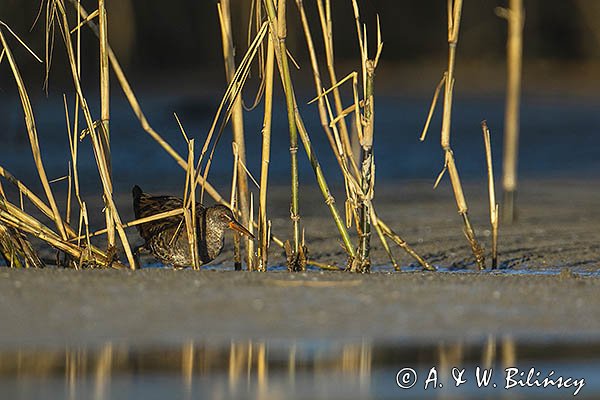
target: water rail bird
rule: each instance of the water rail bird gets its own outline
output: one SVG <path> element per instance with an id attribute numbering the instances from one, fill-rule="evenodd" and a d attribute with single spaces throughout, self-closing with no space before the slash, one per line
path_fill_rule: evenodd
<path id="1" fill-rule="evenodd" d="M 193 261 L 183 214 L 139 224 L 138 227 L 139 234 L 145 240 L 144 244 L 136 248 L 136 262 L 139 255 L 139 250 L 144 248 L 164 264 L 170 264 L 177 268 L 187 267 L 193 265 Z M 217 205 L 206 207 L 197 202 L 196 211 L 196 224 L 199 265 L 203 265 L 215 259 L 221 253 L 224 243 L 224 236 L 227 229 L 235 230 L 254 239 L 253 235 L 242 225 L 235 218 L 231 210 L 223 205 Z M 156 196 L 144 193 L 140 187 L 136 185 L 132 189 L 133 201 L 133 207 L 136 219 L 147 217 L 169 211 L 184 208 L 183 199 L 173 196 Z"/>

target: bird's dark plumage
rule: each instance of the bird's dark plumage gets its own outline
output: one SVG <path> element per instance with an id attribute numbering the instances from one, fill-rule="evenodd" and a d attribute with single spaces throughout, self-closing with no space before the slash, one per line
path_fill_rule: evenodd
<path id="1" fill-rule="evenodd" d="M 161 262 L 179 267 L 191 266 L 193 262 L 187 235 L 187 231 L 183 215 L 178 215 L 137 225 L 140 235 L 145 241 L 144 247 L 148 249 Z M 206 208 L 197 202 L 196 207 L 196 220 L 199 262 L 200 265 L 210 262 L 219 255 L 223 247 L 224 236 L 226 229 L 233 229 L 245 234 L 252 236 L 243 226 L 236 221 L 231 210 L 223 205 L 217 205 Z M 181 198 L 170 196 L 154 196 L 144 193 L 140 187 L 136 185 L 132 189 L 134 211 L 136 219 L 147 217 L 164 212 L 182 208 L 184 204 Z"/>

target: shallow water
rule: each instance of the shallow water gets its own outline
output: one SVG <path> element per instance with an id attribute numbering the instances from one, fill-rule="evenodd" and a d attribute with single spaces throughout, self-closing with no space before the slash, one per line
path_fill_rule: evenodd
<path id="1" fill-rule="evenodd" d="M 559 276 L 562 274 L 568 277 L 600 277 L 600 269 L 588 269 L 581 267 L 555 267 L 539 266 L 533 265 L 529 267 L 519 268 L 502 267 L 492 270 L 488 269 L 481 271 L 474 269 L 474 261 L 472 266 L 468 268 L 444 267 L 436 266 L 438 273 L 475 273 L 501 275 L 540 276 Z M 372 267 L 372 273 L 423 272 L 422 268 L 417 265 L 401 266 L 400 271 L 396 271 L 392 265 L 380 265 Z M 221 265 L 220 264 L 203 266 L 203 269 L 213 271 L 234 271 L 233 265 Z M 276 265 L 268 268 L 268 272 L 283 272 L 287 271 L 287 266 L 283 265 Z M 143 268 L 172 268 L 157 262 L 143 265 Z M 319 267 L 310 264 L 305 268 L 309 272 L 318 272 L 324 270 Z M 343 268 L 343 265 L 336 265 L 335 268 Z"/>
<path id="2" fill-rule="evenodd" d="M 71 347 L 64 349 L 28 349 L 0 351 L 0 392 L 6 399 L 128 399 L 133 398 L 156 399 L 346 399 L 350 398 L 371 399 L 414 398 L 449 399 L 485 398 L 492 399 L 558 399 L 571 398 L 577 392 L 576 398 L 599 398 L 600 382 L 596 377 L 600 372 L 600 344 L 546 342 L 542 341 L 517 343 L 510 338 L 490 336 L 484 340 L 474 342 L 434 343 L 427 345 L 408 345 L 404 343 L 373 343 L 368 339 L 353 342 L 252 340 L 215 342 L 186 341 L 178 347 L 142 348 L 120 343 L 108 343 L 97 348 Z M 480 380 L 484 370 L 492 373 L 487 384 L 477 382 L 478 366 Z M 554 381 L 545 388 L 535 386 L 549 376 Z M 560 379 L 570 387 L 556 387 Z M 527 376 L 533 367 L 532 377 L 528 381 Z"/>

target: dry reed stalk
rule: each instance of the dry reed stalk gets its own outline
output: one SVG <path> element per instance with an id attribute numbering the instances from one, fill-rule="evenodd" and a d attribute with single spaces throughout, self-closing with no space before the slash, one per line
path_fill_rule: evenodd
<path id="1" fill-rule="evenodd" d="M 335 205 L 335 199 L 331 194 L 319 162 L 313 149 L 310 139 L 299 112 L 288 67 L 286 74 L 283 65 L 283 61 L 286 52 L 282 52 L 280 46 L 274 46 L 276 59 L 279 67 L 280 77 L 283 84 L 286 95 L 291 97 L 293 101 L 293 107 L 295 122 L 297 128 L 305 150 L 309 159 L 317 180 L 318 185 L 331 213 L 342 239 L 346 251 L 351 259 L 355 259 L 355 251 L 352 245 L 347 231 L 343 221 Z M 272 0 L 266 1 L 269 20 L 273 40 L 277 41 L 279 37 L 277 30 L 277 17 L 275 13 L 275 8 Z M 297 254 L 303 258 L 306 259 L 305 254 Z"/>
<path id="2" fill-rule="evenodd" d="M 118 60 L 111 47 L 108 45 L 108 54 L 112 69 L 131 108 L 140 123 L 141 127 L 173 158 L 182 169 L 187 170 L 187 164 L 184 158 L 175 151 L 149 123 L 130 85 Z M 218 192 L 201 174 L 197 175 L 198 184 L 218 203 L 231 207 L 230 203 L 222 196 Z M 77 11 L 78 15 L 85 19 L 90 16 L 77 0 L 68 0 Z M 96 36 L 99 36 L 98 28 L 92 21 L 87 20 L 86 24 Z M 285 243 L 275 236 L 270 234 L 270 239 L 283 249 Z M 262 31 L 264 24 L 257 33 L 255 41 L 260 41 L 264 37 Z M 75 100 L 79 101 L 79 97 Z"/>
<path id="3" fill-rule="evenodd" d="M 179 208 L 177 209 L 171 210 L 159 213 L 149 216 L 137 219 L 123 224 L 123 228 L 127 228 L 150 222 L 156 221 L 162 219 L 180 215 L 184 213 L 184 208 Z M 89 237 L 94 237 L 105 234 L 107 232 L 106 228 L 103 228 L 87 235 Z M 70 239 L 70 241 L 81 240 L 87 237 L 84 235 L 80 235 Z"/>
<path id="4" fill-rule="evenodd" d="M 456 57 L 456 49 L 458 41 L 460 24 L 462 9 L 462 0 L 448 0 L 447 4 L 448 12 L 448 44 L 449 48 L 448 59 L 448 68 L 444 75 L 444 98 L 441 137 L 441 147 L 445 154 L 445 160 L 444 167 L 437 179 L 434 188 L 439 183 L 444 173 L 448 170 L 459 214 L 463 218 L 464 232 L 471 248 L 479 269 L 485 269 L 485 256 L 482 248 L 476 239 L 475 232 L 470 222 L 468 215 L 468 208 L 459 176 L 450 142 L 450 135 L 452 108 L 454 81 L 454 73 Z M 426 132 L 422 133 L 421 138 L 425 138 Z M 435 95 L 432 107 L 435 103 L 436 97 Z"/>
<path id="5" fill-rule="evenodd" d="M 115 262 L 105 254 L 100 251 L 95 252 L 90 248 L 82 248 L 77 245 L 65 241 L 53 231 L 34 218 L 30 216 L 17 207 L 7 202 L 5 202 L 7 212 L 0 208 L 0 222 L 6 225 L 14 228 L 23 233 L 30 234 L 47 243 L 53 247 L 68 254 L 78 260 L 79 265 L 85 265 L 110 266 L 117 269 L 125 267 L 122 264 Z"/>
<path id="6" fill-rule="evenodd" d="M 72 165 L 72 161 L 69 161 L 68 166 L 69 166 L 68 175 L 69 176 L 67 198 L 67 202 L 65 214 L 65 221 L 68 226 L 71 222 L 72 206 L 72 196 L 74 187 L 78 187 L 78 183 L 76 177 L 76 171 L 74 171 Z M 73 151 L 72 134 L 71 130 L 69 114 L 67 102 L 66 94 L 63 94 L 63 104 L 65 112 L 65 116 L 67 131 L 67 135 L 69 142 L 69 150 L 70 156 L 72 159 Z"/>
<path id="7" fill-rule="evenodd" d="M 238 170 L 238 198 L 242 224 L 247 227 L 249 220 L 248 199 L 248 183 L 246 175 L 242 169 L 242 165 L 246 165 L 246 149 L 244 135 L 244 125 L 242 101 L 241 94 L 240 94 L 233 100 L 232 115 L 232 121 L 233 139 L 236 144 L 239 157 L 241 163 L 237 165 Z M 221 27 L 223 54 L 228 85 L 233 81 L 236 70 L 234 55 L 234 48 L 233 37 L 231 27 L 230 0 L 221 0 L 218 4 L 219 18 Z M 251 238 L 244 238 L 246 249 L 250 246 Z M 248 251 L 248 257 L 247 262 L 250 263 L 252 256 Z"/>
<path id="8" fill-rule="evenodd" d="M 497 267 L 498 222 L 498 205 L 496 202 L 494 177 L 492 159 L 491 141 L 490 134 L 486 121 L 485 120 L 481 123 L 483 132 L 486 156 L 486 160 L 488 177 L 489 207 L 490 205 L 490 222 L 492 230 L 492 269 L 496 269 Z"/>
<path id="9" fill-rule="evenodd" d="M 196 188 L 197 180 L 195 175 L 194 162 L 195 139 L 190 140 L 181 122 L 176 113 L 174 115 L 188 148 L 188 155 L 186 177 L 184 188 L 183 203 L 184 204 L 183 211 L 184 219 L 190 252 L 192 259 L 192 269 L 196 270 L 200 269 L 198 249 L 197 224 L 196 201 Z M 179 228 L 171 239 L 175 240 Z"/>
<path id="10" fill-rule="evenodd" d="M 257 270 L 256 256 L 254 252 L 254 240 L 249 240 L 247 249 L 248 255 L 248 270 L 250 271 Z M 252 192 L 250 192 L 250 211 L 248 229 L 251 234 L 254 234 L 254 223 L 255 225 L 254 216 L 254 197 Z"/>
<path id="11" fill-rule="evenodd" d="M 428 132 L 430 123 L 433 116 L 438 99 L 442 88 L 443 88 L 446 81 L 447 73 L 445 72 L 442 78 L 435 89 L 433 98 L 430 107 L 426 121 L 421 135 L 419 139 L 420 141 L 424 141 Z"/>
<path id="12" fill-rule="evenodd" d="M 24 196 L 30 200 L 35 207 L 51 220 L 53 220 L 53 214 L 51 209 L 37 196 L 9 172 L 0 166 L 0 175 L 16 187 L 19 191 L 20 195 Z M 70 238 L 69 241 L 78 240 L 86 237 L 77 234 L 73 228 L 69 224 L 64 224 L 67 234 Z M 6 205 L 7 212 L 12 214 L 17 213 L 18 216 L 23 211 L 7 202 Z M 89 236 L 88 238 L 88 246 L 93 253 L 102 256 L 100 257 L 105 257 L 104 253 L 97 248 L 89 244 Z M 82 206 L 85 215 L 85 204 L 83 202 Z M 85 218 L 86 226 L 87 231 L 87 217 Z M 106 234 L 106 228 L 101 232 Z"/>
<path id="13" fill-rule="evenodd" d="M 358 261 L 351 266 L 351 270 L 357 272 L 370 272 L 370 252 L 371 218 L 370 205 L 374 196 L 374 160 L 372 151 L 374 134 L 374 75 L 377 62 L 368 58 L 366 27 L 364 29 L 364 38 L 361 31 L 360 17 L 357 2 L 353 0 L 352 2 L 355 16 L 357 35 L 361 53 L 361 64 L 363 75 L 363 95 L 364 109 L 363 114 L 357 122 L 357 127 L 362 126 L 357 130 L 358 140 L 361 147 L 360 182 L 361 188 L 358 206 L 359 220 L 357 227 L 359 238 Z M 380 33 L 378 28 L 378 54 L 380 54 L 382 45 Z"/>
<path id="14" fill-rule="evenodd" d="M 18 245 L 15 238 L 13 234 L 14 230 L 11 230 L 3 224 L 0 223 L 0 255 L 4 260 L 8 267 L 13 268 L 20 268 L 24 267 L 18 255 Z"/>
<path id="15" fill-rule="evenodd" d="M 293 227 L 293 255 L 288 254 L 288 260 L 292 260 L 291 264 L 288 262 L 288 269 L 294 271 L 305 270 L 306 266 L 299 263 L 300 243 L 299 185 L 297 154 L 298 150 L 298 135 L 296 123 L 294 115 L 294 100 L 291 87 L 292 84 L 286 48 L 287 28 L 286 0 L 278 0 L 277 15 L 275 20 L 275 13 L 273 1 L 269 0 L 267 3 L 267 9 L 269 14 L 269 18 L 277 22 L 277 30 L 271 30 L 277 37 L 280 57 L 278 58 L 285 94 L 288 119 L 290 142 L 289 150 L 290 154 L 291 182 L 291 193 L 290 216 Z"/>
<path id="16" fill-rule="evenodd" d="M 327 97 L 323 91 L 323 86 L 316 53 L 309 24 L 304 5 L 302 0 L 296 0 L 296 4 L 300 14 L 302 25 L 309 54 L 317 98 L 309 103 L 309 104 L 317 100 L 320 122 L 326 136 L 335 155 L 345 180 L 345 184 L 348 201 L 350 201 L 349 176 L 352 176 L 348 171 L 347 159 L 348 155 L 345 152 L 339 133 L 339 129 L 337 124 L 344 124 L 337 121 L 330 123 L 328 119 L 334 120 L 328 102 Z M 345 81 L 348 77 L 337 83 L 334 90 Z M 358 175 L 358 170 L 355 163 L 352 164 L 357 175 Z M 348 229 L 351 225 L 347 223 Z M 325 43 L 330 43 L 327 39 Z M 346 220 L 349 216 L 347 212 Z"/>
<path id="17" fill-rule="evenodd" d="M 300 14 L 303 29 L 310 58 L 316 92 L 317 94 L 321 93 L 324 86 L 322 82 L 312 35 L 303 2 L 303 0 L 296 0 L 296 4 Z M 321 125 L 329 141 L 332 148 L 336 149 L 336 143 L 331 129 L 329 126 L 328 117 L 323 96 L 318 96 L 318 108 Z M 335 152 L 339 163 L 342 164 L 342 159 L 338 156 L 339 152 Z M 342 154 L 344 154 L 342 149 Z"/>
<path id="18" fill-rule="evenodd" d="M 98 13 L 100 62 L 100 94 L 101 116 L 101 127 L 99 136 L 101 146 L 103 146 L 103 151 L 108 172 L 108 190 L 112 196 L 112 175 L 109 122 L 110 118 L 110 94 L 109 65 L 107 47 L 108 49 L 108 32 L 107 15 L 105 5 L 105 0 L 98 0 Z M 108 249 L 115 248 L 115 231 L 113 213 L 111 208 L 107 207 L 105 211 L 105 215 L 107 230 Z"/>
<path id="19" fill-rule="evenodd" d="M 382 220 L 378 219 L 373 209 L 372 214 L 372 220 L 377 222 L 377 223 L 385 235 L 387 236 L 406 252 L 416 260 L 417 260 L 424 270 L 432 271 L 436 271 L 435 267 L 431 265 L 412 248 L 407 242 L 398 235 L 386 224 Z"/>
<path id="20" fill-rule="evenodd" d="M 249 75 L 251 65 L 257 54 L 264 39 L 268 32 L 268 25 L 265 21 L 240 63 L 231 82 L 229 84 L 222 98 L 208 133 L 197 164 L 197 173 L 200 174 L 202 163 L 211 143 L 212 143 L 212 148 L 204 165 L 203 180 L 206 181 L 216 146 L 223 132 L 224 128 L 231 116 L 234 102 L 240 94 Z M 204 186 L 201 195 L 201 202 L 203 198 Z M 217 131 L 216 138 L 213 143 L 213 137 Z"/>
<path id="21" fill-rule="evenodd" d="M 312 147 L 311 141 L 298 110 L 296 102 L 294 103 L 295 115 L 296 121 L 302 142 L 316 177 L 317 182 L 326 203 L 331 213 L 347 253 L 350 259 L 354 259 L 356 255 L 354 248 L 351 243 L 350 238 L 343 221 L 335 204 L 335 200 L 330 191 L 326 180 L 322 170 L 320 164 Z"/>
<path id="22" fill-rule="evenodd" d="M 107 158 L 103 147 L 100 143 L 91 114 L 82 90 L 75 59 L 72 42 L 69 33 L 69 25 L 64 4 L 64 0 L 55 0 L 57 13 L 62 18 L 61 27 L 75 89 L 80 100 L 80 105 L 86 121 L 87 126 L 87 130 L 91 138 L 97 165 L 103 188 L 105 206 L 111 210 L 118 234 L 126 254 L 131 269 L 135 269 L 134 257 L 125 232 L 117 209 L 112 198 L 110 176 L 109 168 L 106 163 Z"/>
<path id="23" fill-rule="evenodd" d="M 351 158 L 351 163 L 357 176 L 359 175 L 352 149 L 350 154 L 345 153 L 341 138 L 336 124 L 347 115 L 352 112 L 358 112 L 359 108 L 359 103 L 357 95 L 355 95 L 355 104 L 342 112 L 338 117 L 334 118 L 328 104 L 330 123 L 328 121 L 328 112 L 326 108 L 327 97 L 326 92 L 332 91 L 339 94 L 338 87 L 347 80 L 351 78 L 356 86 L 356 73 L 352 73 L 347 77 L 336 83 L 334 87 L 322 94 L 322 83 L 318 65 L 318 62 L 310 28 L 302 0 L 295 0 L 300 13 L 303 28 L 311 62 L 312 71 L 317 93 L 321 93 L 316 99 L 318 103 L 319 114 L 322 127 L 329 141 L 344 176 L 347 195 L 348 199 L 347 204 L 352 203 L 350 191 L 352 191 L 350 182 L 352 179 L 347 163 L 347 157 Z M 378 224 L 374 225 L 384 248 L 392 264 L 396 270 L 400 269 L 391 251 L 383 233 Z M 347 206 L 347 221 L 349 217 L 349 212 Z M 347 222 L 348 227 L 352 224 Z M 327 39 L 326 43 L 330 43 Z"/>
<path id="24" fill-rule="evenodd" d="M 13 228 L 0 223 L 0 255 L 9 267 L 21 268 L 22 267 L 29 268 L 30 266 L 43 269 L 44 265 L 35 252 L 25 235 Z M 2 184 L 0 182 L 0 209 L 6 210 L 6 204 L 8 201 L 4 192 Z"/>
<path id="25" fill-rule="evenodd" d="M 344 176 L 347 195 L 347 204 L 352 201 L 351 199 L 349 178 L 350 172 L 348 171 L 347 158 L 350 157 L 350 163 L 357 176 L 359 174 L 355 159 L 352 155 L 352 146 L 350 155 L 345 153 L 341 137 L 337 130 L 345 128 L 345 122 L 338 121 L 344 117 L 345 111 L 335 119 L 331 116 L 331 112 L 329 109 L 329 115 L 331 119 L 331 125 L 328 121 L 328 114 L 325 104 L 327 100 L 327 96 L 321 95 L 317 97 L 318 103 L 319 114 L 322 127 L 330 143 Z M 295 0 L 300 13 L 302 24 L 309 53 L 314 80 L 317 93 L 321 93 L 323 87 L 322 83 L 315 49 L 310 28 L 302 0 Z M 376 225 L 377 232 L 388 255 L 395 269 L 400 269 L 380 228 Z M 339 105 L 338 109 L 341 109 L 341 101 L 337 87 L 347 79 L 346 77 L 341 81 L 336 83 L 333 90 L 339 100 Z M 332 49 L 332 42 L 328 39 L 326 39 L 327 48 Z M 333 80 L 336 80 L 335 75 L 335 70 L 331 68 Z M 347 206 L 346 213 L 346 219 L 349 220 L 349 209 Z M 346 225 L 348 228 L 351 224 L 347 222 Z M 357 108 L 350 108 L 354 111 Z M 335 125 L 339 123 L 339 128 Z"/>
<path id="26" fill-rule="evenodd" d="M 523 30 L 524 22 L 523 0 L 509 0 L 509 9 L 497 8 L 496 13 L 507 20 L 508 24 L 507 57 L 507 87 L 505 117 L 503 176 L 503 220 L 508 223 L 512 223 L 516 217 L 515 199 L 517 191 L 517 175 L 519 132 L 520 106 L 522 66 Z"/>
<path id="27" fill-rule="evenodd" d="M 142 128 L 173 158 L 182 169 L 187 170 L 187 164 L 184 158 L 176 152 L 170 144 L 163 139 L 161 135 L 152 128 L 145 115 L 111 47 L 109 45 L 107 49 L 109 59 L 114 73 L 128 101 Z M 199 184 L 203 186 L 204 190 L 217 202 L 229 206 L 227 202 L 209 182 L 203 180 L 201 175 L 197 176 Z M 89 15 L 77 0 L 69 0 L 71 4 L 75 7 L 81 17 L 87 19 Z M 88 19 L 86 23 L 93 33 L 99 36 L 98 26 Z"/>
<path id="28" fill-rule="evenodd" d="M 186 181 L 184 195 L 184 204 L 189 205 L 188 207 L 184 208 L 184 216 L 189 246 L 192 257 L 192 267 L 195 271 L 200 269 L 198 247 L 196 209 L 196 182 L 195 171 L 193 167 L 194 163 L 194 139 L 188 139 L 184 132 L 188 146 L 188 169 L 186 173 Z"/>
<path id="29" fill-rule="evenodd" d="M 268 178 L 270 158 L 271 136 L 273 99 L 273 89 L 274 67 L 275 63 L 274 56 L 274 44 L 273 37 L 269 35 L 268 40 L 264 79 L 265 83 L 265 90 L 264 95 L 265 101 L 262 134 L 262 148 L 259 201 L 258 232 L 257 265 L 258 271 L 266 272 L 268 266 L 269 228 L 267 221 L 267 194 Z"/>
<path id="30" fill-rule="evenodd" d="M 329 75 L 331 87 L 335 87 L 333 92 L 335 108 L 338 115 L 342 114 L 343 108 L 341 98 L 338 87 L 338 82 L 336 74 L 334 56 L 334 51 L 333 30 L 331 14 L 331 4 L 330 0 L 326 0 L 325 6 L 322 0 L 316 0 L 323 37 L 326 59 L 327 68 Z M 345 152 L 347 154 L 351 154 L 352 147 L 348 130 L 345 120 L 342 119 L 337 122 Z M 359 175 L 356 159 L 352 158 L 351 165 L 355 173 Z M 319 89 L 320 92 L 322 85 Z"/>
<path id="31" fill-rule="evenodd" d="M 232 143 L 233 161 L 233 168 L 231 184 L 231 192 L 230 199 L 231 209 L 235 214 L 238 210 L 238 192 L 237 188 L 239 160 L 239 154 L 235 142 Z M 240 244 L 241 244 L 241 238 L 239 233 L 235 232 L 233 233 L 234 241 L 234 269 L 238 271 L 242 270 L 242 260 Z M 250 269 L 250 264 L 247 264 L 249 271 Z"/>
<path id="32" fill-rule="evenodd" d="M 18 67 L 4 35 L 2 27 L 0 27 L 0 41 L 2 45 L 13 74 L 18 90 L 23 110 L 28 135 L 37 172 L 52 212 L 52 219 L 56 225 L 62 239 L 66 240 L 67 236 L 62 219 L 46 174 L 41 155 L 35 119 L 27 91 Z"/>

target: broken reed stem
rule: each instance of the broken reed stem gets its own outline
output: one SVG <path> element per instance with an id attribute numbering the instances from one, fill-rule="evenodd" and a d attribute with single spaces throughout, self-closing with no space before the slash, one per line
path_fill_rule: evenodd
<path id="1" fill-rule="evenodd" d="M 111 195 L 113 191 L 112 184 L 112 172 L 110 144 L 109 122 L 110 118 L 110 94 L 109 65 L 107 47 L 108 49 L 108 34 L 107 15 L 105 5 L 105 0 L 98 0 L 98 9 L 99 13 L 98 18 L 99 31 L 100 69 L 100 92 L 101 114 L 101 127 L 99 136 L 105 157 L 105 161 L 108 172 L 108 189 Z M 105 213 L 106 225 L 108 230 L 107 233 L 108 249 L 115 248 L 115 229 L 112 209 L 106 206 Z"/>
<path id="2" fill-rule="evenodd" d="M 336 124 L 348 114 L 355 111 L 357 115 L 360 115 L 358 97 L 356 90 L 356 72 L 352 73 L 347 77 L 338 82 L 330 89 L 324 92 L 319 69 L 318 62 L 310 28 L 302 0 L 295 0 L 299 10 L 309 53 L 315 86 L 316 88 L 319 113 L 322 127 L 329 141 L 343 174 L 348 197 L 348 201 L 350 201 L 350 192 L 357 192 L 353 189 L 355 180 L 348 169 L 347 157 L 351 158 L 351 164 L 356 175 L 360 175 L 357 168 L 352 147 L 348 154 L 344 151 L 344 147 L 339 130 Z M 327 98 L 327 93 L 334 91 L 334 97 L 337 90 L 339 98 L 339 91 L 338 87 L 344 82 L 352 77 L 353 80 L 353 87 L 355 95 L 355 104 L 349 107 L 335 118 L 332 115 Z M 378 224 L 374 225 L 384 248 L 389 257 L 392 264 L 396 270 L 399 270 L 399 266 L 392 253 L 385 237 Z M 329 117 L 331 123 L 327 122 Z M 326 44 L 330 43 L 326 39 Z"/>
<path id="3" fill-rule="evenodd" d="M 43 268 L 43 265 L 37 256 L 33 251 L 27 239 L 20 233 L 13 228 L 12 228 L 0 223 L 0 255 L 5 261 L 7 266 L 13 268 L 20 268 L 24 267 L 28 268 L 30 263 L 28 260 L 26 250 L 29 250 L 29 253 L 32 257 L 32 266 Z M 0 209 L 6 210 L 5 202 L 7 201 L 1 182 L 0 183 Z M 21 261 L 21 257 L 24 260 L 25 264 Z M 38 260 L 40 264 L 37 265 Z"/>
<path id="4" fill-rule="evenodd" d="M 257 267 L 258 271 L 265 272 L 268 267 L 269 229 L 267 221 L 267 192 L 270 157 L 271 135 L 273 100 L 273 83 L 275 63 L 274 56 L 274 44 L 273 37 L 269 34 L 268 40 L 265 70 L 265 94 L 264 92 L 265 103 L 262 134 L 262 148 L 260 181 L 258 229 Z"/>
<path id="5" fill-rule="evenodd" d="M 481 122 L 482 127 L 485 147 L 488 178 L 489 206 L 490 206 L 490 222 L 492 230 L 492 269 L 497 269 L 497 254 L 498 232 L 498 205 L 496 202 L 494 177 L 492 159 L 491 141 L 490 134 L 486 121 L 485 120 Z"/>
<path id="6" fill-rule="evenodd" d="M 39 210 L 47 217 L 53 220 L 53 214 L 51 209 L 37 196 L 25 186 L 22 182 L 17 179 L 9 172 L 0 166 L 0 175 L 16 187 L 22 195 L 29 199 L 35 207 Z M 70 241 L 83 239 L 85 236 L 82 237 L 75 232 L 72 227 L 67 224 L 64 224 L 67 234 L 71 238 Z M 22 215 L 22 210 L 10 203 L 6 202 L 6 208 L 8 213 L 15 215 Z M 95 247 L 88 245 L 92 252 L 103 257 L 105 257 L 102 251 Z M 102 233 L 106 233 L 106 229 L 102 229 Z"/>
<path id="7" fill-rule="evenodd" d="M 0 41 L 2 45 L 13 74 L 18 90 L 23 110 L 27 131 L 32 152 L 38 175 L 47 198 L 52 212 L 52 218 L 57 227 L 60 236 L 63 240 L 67 239 L 66 231 L 51 188 L 46 174 L 41 155 L 34 114 L 25 85 L 15 60 L 3 33 L 3 30 L 0 26 Z"/>
<path id="8" fill-rule="evenodd" d="M 434 112 L 441 90 L 444 86 L 447 77 L 447 73 L 445 72 L 442 78 L 435 89 L 433 98 L 430 107 L 426 121 L 421 135 L 419 139 L 421 141 L 425 141 L 426 136 L 429 129 L 429 126 L 434 113 Z"/>
<path id="9" fill-rule="evenodd" d="M 293 107 L 296 125 L 305 150 L 314 172 L 320 189 L 325 201 L 329 208 L 337 228 L 341 236 L 346 251 L 350 258 L 355 259 L 355 252 L 343 221 L 335 205 L 335 200 L 329 189 L 319 162 L 314 151 L 307 131 L 298 110 L 292 83 L 288 67 L 287 74 L 285 74 L 282 66 L 285 55 L 278 46 L 275 46 L 275 54 L 279 69 L 281 81 L 289 83 L 283 86 L 287 94 L 291 96 L 293 100 Z M 278 40 L 276 23 L 277 22 L 273 0 L 267 0 L 266 3 L 271 31 L 274 35 L 274 40 Z"/>
<path id="10" fill-rule="evenodd" d="M 30 234 L 41 240 L 46 242 L 53 247 L 70 255 L 79 261 L 80 265 L 87 263 L 104 267 L 109 266 L 119 269 L 125 266 L 117 262 L 113 261 L 103 252 L 91 246 L 82 249 L 79 245 L 72 244 L 64 240 L 49 228 L 14 205 L 5 201 L 4 208 L 0 207 L 0 222 L 12 227 L 24 233 Z"/>
<path id="11" fill-rule="evenodd" d="M 464 225 L 464 232 L 470 244 L 475 259 L 480 270 L 485 268 L 485 257 L 482 249 L 477 240 L 468 216 L 468 208 L 450 144 L 450 133 L 453 95 L 455 62 L 462 8 L 462 0 L 448 0 L 448 41 L 449 47 L 448 66 L 445 83 L 443 115 L 441 137 L 441 146 L 445 154 L 445 168 L 449 173 L 451 182 L 459 213 L 462 217 Z"/>
<path id="12" fill-rule="evenodd" d="M 248 182 L 246 174 L 242 167 L 246 164 L 246 150 L 244 134 L 244 126 L 243 111 L 241 93 L 233 100 L 232 113 L 232 121 L 233 139 L 237 146 L 238 155 L 241 162 L 237 164 L 238 172 L 238 190 L 237 194 L 242 223 L 244 226 L 248 226 L 249 219 L 248 198 Z M 223 54 L 228 85 L 234 80 L 236 69 L 234 55 L 234 49 L 233 36 L 231 27 L 230 0 L 221 0 L 218 4 L 219 16 L 221 27 Z M 251 238 L 244 238 L 247 250 L 250 244 Z M 251 260 L 251 254 L 248 253 L 248 265 Z"/>
<path id="13" fill-rule="evenodd" d="M 497 9 L 497 13 L 505 18 L 508 23 L 507 58 L 507 85 L 505 117 L 503 174 L 503 220 L 508 223 L 512 223 L 516 218 L 515 199 L 517 188 L 517 176 L 520 106 L 521 79 L 522 73 L 522 56 L 524 16 L 523 0 L 509 0 L 509 9 Z"/>
<path id="14" fill-rule="evenodd" d="M 407 242 L 398 235 L 386 224 L 382 220 L 378 219 L 373 210 L 372 220 L 377 222 L 380 227 L 385 235 L 386 235 L 416 260 L 420 263 L 424 270 L 432 271 L 436 271 L 436 268 L 430 264 L 410 247 Z"/>
<path id="15" fill-rule="evenodd" d="M 364 123 L 363 136 L 359 139 L 361 146 L 361 189 L 362 195 L 359 206 L 360 225 L 359 234 L 360 238 L 359 243 L 359 255 L 361 272 L 366 272 L 370 271 L 370 251 L 371 219 L 370 204 L 373 198 L 374 193 L 374 160 L 372 151 L 374 131 L 374 77 L 375 65 L 373 60 L 365 60 L 366 73 L 364 117 Z"/>
<path id="16" fill-rule="evenodd" d="M 62 19 L 62 31 L 75 89 L 80 100 L 80 106 L 83 112 L 91 139 L 98 169 L 103 188 L 104 200 L 107 208 L 111 209 L 118 234 L 126 254 L 131 269 L 135 269 L 134 257 L 125 232 L 122 226 L 121 220 L 112 196 L 109 170 L 106 161 L 106 156 L 98 138 L 94 123 L 88 106 L 81 87 L 74 55 L 72 42 L 69 32 L 69 25 L 64 4 L 64 0 L 58 0 L 54 3 L 57 5 L 56 10 Z"/>
<path id="17" fill-rule="evenodd" d="M 4 260 L 7 266 L 11 268 L 21 268 L 28 265 L 26 263 L 24 266 L 19 257 L 18 243 L 14 235 L 14 230 L 11 230 L 3 224 L 0 223 L 0 255 Z"/>

